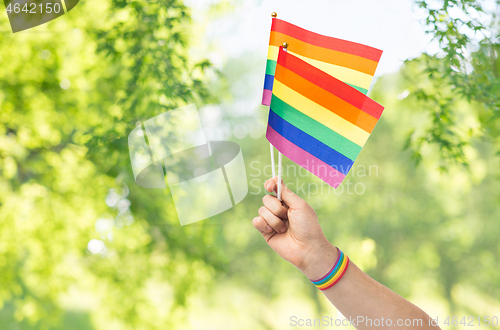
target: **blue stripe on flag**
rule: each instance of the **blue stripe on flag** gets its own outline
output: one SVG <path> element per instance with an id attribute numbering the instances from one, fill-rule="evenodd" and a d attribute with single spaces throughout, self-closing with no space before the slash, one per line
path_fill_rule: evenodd
<path id="1" fill-rule="evenodd" d="M 272 91 L 273 87 L 274 80 L 274 76 L 272 75 L 267 75 L 266 73 L 264 85 L 264 89 L 267 89 Z"/>
<path id="2" fill-rule="evenodd" d="M 284 120 L 270 109 L 269 116 L 269 125 L 282 136 L 297 146 L 326 163 L 345 175 L 349 172 L 354 162 L 340 153 L 297 128 L 293 125 Z"/>

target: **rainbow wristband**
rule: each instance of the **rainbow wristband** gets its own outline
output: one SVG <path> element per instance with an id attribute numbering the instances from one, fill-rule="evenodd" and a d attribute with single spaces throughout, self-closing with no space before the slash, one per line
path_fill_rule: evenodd
<path id="1" fill-rule="evenodd" d="M 321 290 L 326 290 L 330 288 L 336 284 L 342 277 L 345 273 L 349 264 L 349 259 L 341 250 L 337 248 L 339 252 L 338 258 L 331 270 L 323 277 L 317 280 L 311 282 L 315 285 Z"/>

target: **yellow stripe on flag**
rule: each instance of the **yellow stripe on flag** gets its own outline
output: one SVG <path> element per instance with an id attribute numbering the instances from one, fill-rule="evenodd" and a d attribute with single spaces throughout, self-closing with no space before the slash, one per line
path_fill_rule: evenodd
<path id="1" fill-rule="evenodd" d="M 332 76 L 346 83 L 368 90 L 372 82 L 373 76 L 351 69 L 315 60 L 305 57 L 289 51 L 290 53 Z M 278 57 L 279 47 L 273 46 L 269 46 L 268 53 L 268 59 L 276 61 Z"/>
<path id="2" fill-rule="evenodd" d="M 279 47 L 274 46 L 270 45 L 268 49 L 268 54 L 267 59 L 270 60 L 277 61 L 278 56 L 279 52 Z"/>
<path id="3" fill-rule="evenodd" d="M 334 113 L 309 99 L 283 84 L 283 83 L 275 79 L 272 93 L 282 100 L 286 100 L 286 103 L 313 119 L 362 147 L 363 147 L 370 135 L 370 134 L 357 126 L 351 123 Z"/>

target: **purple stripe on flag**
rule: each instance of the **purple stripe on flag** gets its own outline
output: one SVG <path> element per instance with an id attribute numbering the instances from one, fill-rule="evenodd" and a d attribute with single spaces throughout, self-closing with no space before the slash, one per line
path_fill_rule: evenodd
<path id="1" fill-rule="evenodd" d="M 307 170 L 328 184 L 336 188 L 338 187 L 345 177 L 346 176 L 333 167 L 327 164 L 294 144 L 286 139 L 278 133 L 271 127 L 268 124 L 266 136 L 269 142 L 283 154 L 291 160 Z"/>
<path id="2" fill-rule="evenodd" d="M 262 105 L 269 106 L 270 106 L 272 97 L 272 91 L 267 89 L 264 89 L 263 93 L 262 104 Z"/>

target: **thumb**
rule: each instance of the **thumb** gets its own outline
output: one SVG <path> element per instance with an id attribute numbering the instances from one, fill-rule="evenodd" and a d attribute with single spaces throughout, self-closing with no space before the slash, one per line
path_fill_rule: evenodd
<path id="1" fill-rule="evenodd" d="M 288 207 L 292 208 L 298 208 L 304 206 L 305 202 L 302 198 L 297 195 L 290 189 L 284 184 L 283 180 L 281 180 L 281 194 L 282 200 L 286 203 Z M 267 180 L 264 185 L 267 191 L 277 193 L 277 184 L 278 178 L 277 177 Z"/>

